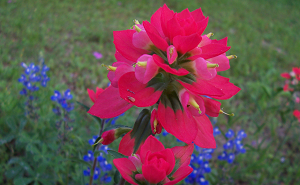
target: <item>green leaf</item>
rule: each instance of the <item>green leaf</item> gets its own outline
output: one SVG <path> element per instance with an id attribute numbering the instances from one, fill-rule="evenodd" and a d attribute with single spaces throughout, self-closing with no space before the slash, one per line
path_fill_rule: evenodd
<path id="1" fill-rule="evenodd" d="M 134 138 L 135 143 L 134 144 L 134 149 L 133 153 L 135 153 L 138 149 L 141 144 L 148 138 L 148 136 L 152 135 L 152 131 L 150 123 L 150 118 L 151 114 L 149 110 L 147 109 L 143 109 L 140 113 L 138 117 L 135 122 L 134 126 L 130 134 L 130 138 Z"/>
<path id="2" fill-rule="evenodd" d="M 73 157 L 67 160 L 70 160 L 79 164 L 81 164 L 91 167 L 91 164 L 83 160 Z"/>
<path id="3" fill-rule="evenodd" d="M 87 111 L 91 108 L 86 105 L 78 101 L 75 101 L 84 108 L 87 110 L 85 111 Z"/>
<path id="4" fill-rule="evenodd" d="M 108 150 L 106 151 L 116 159 L 117 158 L 126 158 L 128 157 L 116 151 L 112 150 Z"/>
<path id="5" fill-rule="evenodd" d="M 116 170 L 114 176 L 114 183 L 117 184 L 119 183 L 121 176 L 118 170 Z"/>
<path id="6" fill-rule="evenodd" d="M 20 122 L 19 128 L 19 132 L 21 132 L 25 126 L 27 122 L 27 120 L 25 119 L 21 119 Z"/>
<path id="7" fill-rule="evenodd" d="M 0 140 L 0 145 L 2 145 L 9 142 L 15 138 L 15 135 L 11 134 L 12 135 L 8 135 L 1 139 Z"/>
<path id="8" fill-rule="evenodd" d="M 19 178 L 15 178 L 14 181 L 14 185 L 26 185 L 32 182 L 34 180 L 31 178 L 25 178 L 21 177 Z"/>
<path id="9" fill-rule="evenodd" d="M 18 176 L 22 171 L 23 170 L 22 167 L 18 166 L 15 167 L 11 168 L 10 168 L 5 172 L 5 176 L 9 179 L 12 179 Z"/>

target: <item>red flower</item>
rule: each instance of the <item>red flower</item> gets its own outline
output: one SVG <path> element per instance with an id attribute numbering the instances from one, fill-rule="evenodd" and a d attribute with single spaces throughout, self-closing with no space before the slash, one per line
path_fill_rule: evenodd
<path id="1" fill-rule="evenodd" d="M 141 24 L 136 20 L 132 30 L 114 31 L 114 43 L 116 48 L 116 52 L 115 56 L 117 60 L 112 66 L 108 66 L 109 72 L 108 76 L 112 83 L 112 87 L 106 89 L 100 96 L 93 106 L 89 111 L 90 114 L 103 118 L 110 118 L 118 115 L 124 112 L 134 105 L 138 107 L 148 107 L 158 103 L 157 116 L 157 120 L 167 131 L 186 143 L 194 142 L 203 147 L 215 148 L 215 143 L 211 124 L 206 115 L 214 116 L 218 116 L 220 111 L 220 103 L 213 99 L 223 100 L 231 98 L 241 89 L 229 82 L 229 79 L 216 74 L 220 71 L 224 71 L 230 68 L 229 59 L 237 57 L 233 55 L 227 56 L 225 53 L 231 48 L 227 44 L 227 38 L 219 40 L 210 40 L 212 34 L 202 35 L 208 23 L 208 17 L 205 17 L 200 8 L 192 12 L 186 9 L 179 13 L 172 12 L 165 4 L 155 12 L 151 18 L 151 22 L 145 21 Z M 186 92 L 183 98 L 181 96 L 182 92 Z M 205 98 L 206 95 L 214 99 Z"/>
<path id="2" fill-rule="evenodd" d="M 177 183 L 182 180 L 194 170 L 188 166 L 190 162 L 190 158 L 194 148 L 192 144 L 185 146 L 180 146 L 174 147 L 170 149 L 165 149 L 161 142 L 159 142 L 154 136 L 149 136 L 136 154 L 127 158 L 122 158 L 114 159 L 113 162 L 125 180 L 132 184 L 137 184 L 137 182 L 147 182 L 151 184 L 159 184 L 157 183 L 172 185 Z M 120 147 L 129 148 L 126 146 L 120 145 Z M 167 177 L 172 173 L 170 172 L 174 172 L 171 177 Z"/>
<path id="3" fill-rule="evenodd" d="M 293 114 L 298 120 L 300 123 L 300 111 L 299 110 L 295 110 L 294 109 Z"/>

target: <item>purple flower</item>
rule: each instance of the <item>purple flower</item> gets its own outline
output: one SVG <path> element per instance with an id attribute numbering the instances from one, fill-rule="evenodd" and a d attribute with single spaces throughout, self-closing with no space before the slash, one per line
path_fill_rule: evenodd
<path id="1" fill-rule="evenodd" d="M 96 59 L 101 59 L 103 57 L 101 53 L 97 52 L 94 52 L 93 55 L 94 55 Z"/>

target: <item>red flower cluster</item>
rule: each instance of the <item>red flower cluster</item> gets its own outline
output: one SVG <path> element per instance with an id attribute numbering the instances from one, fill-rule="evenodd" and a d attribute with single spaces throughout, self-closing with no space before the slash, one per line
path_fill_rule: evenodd
<path id="1" fill-rule="evenodd" d="M 294 109 L 293 114 L 298 120 L 300 123 L 300 111 L 299 110 L 295 110 Z"/>
<path id="2" fill-rule="evenodd" d="M 282 73 L 281 76 L 282 77 L 286 79 L 287 79 L 285 84 L 283 88 L 284 91 L 294 91 L 294 88 L 290 88 L 290 85 L 294 86 L 298 84 L 300 80 L 300 66 L 299 68 L 295 67 L 293 67 L 291 72 L 289 73 Z"/>
<path id="3" fill-rule="evenodd" d="M 122 158 L 114 159 L 113 162 L 116 167 L 121 174 L 124 179 L 130 183 L 136 185 L 139 183 L 148 182 L 147 184 L 159 184 L 172 185 L 177 183 L 183 179 L 194 170 L 188 166 L 190 162 L 191 155 L 193 152 L 194 147 L 192 144 L 185 146 L 177 146 L 170 149 L 165 149 L 162 143 L 158 141 L 155 137 L 149 136 L 136 154 L 127 158 Z M 126 150 L 129 148 L 123 145 L 119 145 L 120 150 Z"/>
<path id="4" fill-rule="evenodd" d="M 214 99 L 220 100 L 229 99 L 241 89 L 229 82 L 229 79 L 218 75 L 217 72 L 229 69 L 229 59 L 236 57 L 224 55 L 230 48 L 227 44 L 227 38 L 219 40 L 210 40 L 212 34 L 202 35 L 208 23 L 208 17 L 205 17 L 200 9 L 190 12 L 187 8 L 178 14 L 174 12 L 165 5 L 155 12 L 151 18 L 151 22 L 145 21 L 141 24 L 137 21 L 131 30 L 114 31 L 114 42 L 116 49 L 115 55 L 117 62 L 106 68 L 109 70 L 108 77 L 112 84 L 100 94 L 94 104 L 89 111 L 90 114 L 103 118 L 111 118 L 121 114 L 133 106 L 142 107 L 147 107 L 159 104 L 152 116 L 152 123 L 153 133 L 159 133 L 162 126 L 165 130 L 184 142 L 189 144 L 193 142 L 199 146 L 205 148 L 213 148 L 216 146 L 213 134 L 213 128 L 207 116 L 217 117 L 219 113 L 223 113 L 220 108 L 221 103 Z"/>

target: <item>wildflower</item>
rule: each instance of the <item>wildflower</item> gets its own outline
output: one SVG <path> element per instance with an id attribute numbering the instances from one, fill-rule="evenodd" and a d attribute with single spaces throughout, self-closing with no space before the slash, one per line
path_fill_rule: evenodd
<path id="1" fill-rule="evenodd" d="M 300 111 L 299 110 L 295 110 L 294 109 L 293 114 L 298 120 L 300 123 Z"/>
<path id="2" fill-rule="evenodd" d="M 114 31 L 114 42 L 116 49 L 115 56 L 117 60 L 112 66 L 106 66 L 109 71 L 108 77 L 111 82 L 111 86 L 106 89 L 99 95 L 98 99 L 89 111 L 90 114 L 103 118 L 111 118 L 120 115 L 133 106 L 142 107 L 148 107 L 158 103 L 157 114 L 157 119 L 163 128 L 168 132 L 172 134 L 180 140 L 188 144 L 193 142 L 197 145 L 206 148 L 214 148 L 216 145 L 213 135 L 213 128 L 209 119 L 207 116 L 217 117 L 220 113 L 224 113 L 220 108 L 221 103 L 213 99 L 225 100 L 230 98 L 241 89 L 230 83 L 228 78 L 223 77 L 217 74 L 219 71 L 223 71 L 229 69 L 229 59 L 235 58 L 234 54 L 226 57 L 225 53 L 231 48 L 227 44 L 227 38 L 219 40 L 210 40 L 212 34 L 202 35 L 208 23 L 208 17 L 205 17 L 200 9 L 191 12 L 187 9 L 179 13 L 174 13 L 165 5 L 156 11 L 152 17 L 150 22 L 144 21 L 141 25 L 137 20 L 131 30 Z M 206 98 L 208 96 L 215 99 Z"/>
<path id="3" fill-rule="evenodd" d="M 177 183 L 183 179 L 192 172 L 192 168 L 188 166 L 193 149 L 193 144 L 181 147 L 177 146 L 170 149 L 165 149 L 161 142 L 160 142 L 153 136 L 149 136 L 141 147 L 139 152 L 134 155 L 127 158 L 122 158 L 114 159 L 113 162 L 125 180 L 132 184 L 137 184 L 136 182 L 156 184 L 159 183 L 171 185 Z M 167 175 L 170 175 L 172 171 L 176 171 L 170 177 Z M 124 147 L 122 144 L 118 147 Z"/>
<path id="4" fill-rule="evenodd" d="M 93 54 L 96 59 L 101 59 L 103 57 L 101 53 L 97 52 L 94 52 Z"/>

